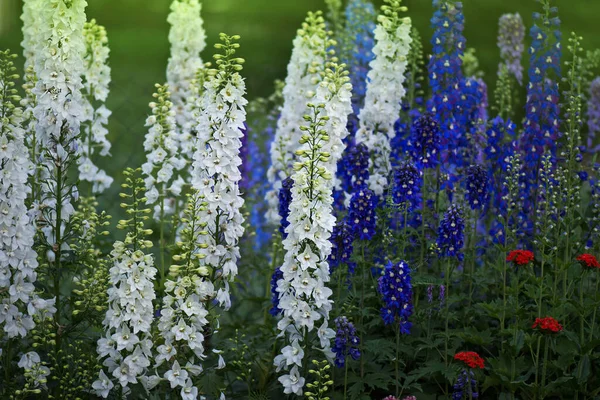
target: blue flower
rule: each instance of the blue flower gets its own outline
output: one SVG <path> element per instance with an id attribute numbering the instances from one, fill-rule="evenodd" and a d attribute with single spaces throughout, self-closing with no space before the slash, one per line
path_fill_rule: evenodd
<path id="1" fill-rule="evenodd" d="M 489 180 L 488 173 L 481 165 L 474 165 L 467 168 L 465 185 L 466 189 L 465 196 L 470 205 L 472 210 L 481 210 L 486 208 L 489 200 Z"/>
<path id="2" fill-rule="evenodd" d="M 411 141 L 413 152 L 413 158 L 418 165 L 424 168 L 432 168 L 437 165 L 440 146 L 439 125 L 435 118 L 430 114 L 424 114 L 415 120 L 411 128 Z"/>
<path id="3" fill-rule="evenodd" d="M 437 239 L 438 253 L 440 257 L 457 257 L 461 262 L 464 256 L 461 251 L 464 245 L 464 223 L 463 214 L 460 208 L 455 205 L 451 205 L 446 212 L 439 226 Z"/>
<path id="4" fill-rule="evenodd" d="M 366 189 L 368 185 L 367 182 L 369 178 L 369 170 L 368 172 L 370 154 L 367 146 L 363 143 L 359 143 L 358 145 L 349 146 L 347 147 L 341 160 L 338 164 L 338 175 L 342 182 L 342 189 L 348 193 L 354 193 L 362 189 Z"/>
<path id="5" fill-rule="evenodd" d="M 345 366 L 347 356 L 351 356 L 353 360 L 358 360 L 361 354 L 359 348 L 360 341 L 355 326 L 344 316 L 340 316 L 335 319 L 336 329 L 336 334 L 334 344 L 331 349 L 336 354 L 335 364 L 339 369 Z"/>
<path id="6" fill-rule="evenodd" d="M 292 198 L 291 190 L 293 186 L 293 180 L 289 177 L 282 182 L 282 187 L 279 192 L 278 196 L 279 200 L 279 214 L 281 218 L 281 223 L 279 229 L 284 239 L 287 235 L 284 230 L 289 226 L 289 222 L 287 219 L 289 215 L 289 208 Z"/>
<path id="7" fill-rule="evenodd" d="M 420 202 L 421 182 L 421 174 L 413 162 L 404 162 L 398 167 L 394 169 L 391 191 L 392 199 L 395 205 L 400 205 L 407 207 L 408 211 L 418 208 Z"/>
<path id="8" fill-rule="evenodd" d="M 380 311 L 383 320 L 386 325 L 396 322 L 399 323 L 400 332 L 403 334 L 410 334 L 412 324 L 409 319 L 413 312 L 412 295 L 411 271 L 408 265 L 404 260 L 397 263 L 388 262 L 386 265 L 378 282 L 378 291 L 382 297 L 383 305 Z"/>
<path id="9" fill-rule="evenodd" d="M 330 268 L 333 269 L 344 263 L 348 265 L 348 270 L 350 274 L 354 274 L 355 270 L 355 263 L 350 261 L 353 251 L 353 247 L 354 235 L 350 226 L 346 221 L 342 221 L 335 225 L 329 241 L 332 243 L 332 249 L 328 261 Z"/>
<path id="10" fill-rule="evenodd" d="M 454 390 L 452 396 L 452 400 L 460 400 L 472 398 L 475 399 L 479 398 L 479 395 L 477 391 L 477 382 L 474 375 L 473 371 L 469 371 L 463 370 L 459 376 L 457 382 L 453 387 Z M 471 387 L 470 389 L 471 393 L 468 393 L 467 382 L 470 382 Z"/>
<path id="11" fill-rule="evenodd" d="M 369 240 L 376 234 L 376 208 L 378 201 L 374 192 L 369 189 L 363 189 L 354 194 L 351 199 L 347 217 L 347 221 L 354 235 L 354 237 L 363 240 Z"/>
<path id="12" fill-rule="evenodd" d="M 283 278 L 283 273 L 280 269 L 280 267 L 277 267 L 272 275 L 271 280 L 271 300 L 272 306 L 269 312 L 272 316 L 276 316 L 283 311 L 279 308 L 279 294 L 277 291 L 277 282 Z"/>

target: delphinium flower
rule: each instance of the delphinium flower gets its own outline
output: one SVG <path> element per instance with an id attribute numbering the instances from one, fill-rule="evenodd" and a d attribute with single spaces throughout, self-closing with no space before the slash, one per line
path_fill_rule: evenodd
<path id="1" fill-rule="evenodd" d="M 587 107 L 587 116 L 588 118 L 587 123 L 589 132 L 587 138 L 587 151 L 592 152 L 597 152 L 598 146 L 594 147 L 594 140 L 600 131 L 600 77 L 597 77 L 590 83 Z"/>
<path id="2" fill-rule="evenodd" d="M 378 290 L 382 297 L 383 305 L 380 311 L 382 319 L 386 325 L 396 323 L 399 325 L 400 333 L 405 334 L 409 334 L 413 323 L 408 320 L 413 311 L 412 296 L 411 271 L 409 266 L 404 260 L 396 263 L 388 262 L 378 282 Z"/>
<path id="3" fill-rule="evenodd" d="M 82 91 L 85 99 L 84 108 L 86 119 L 82 126 L 81 153 L 78 162 L 80 180 L 90 182 L 92 186 L 92 192 L 96 194 L 104 192 L 113 182 L 113 178 L 107 175 L 105 171 L 94 164 L 93 157 L 97 153 L 101 156 L 108 156 L 112 144 L 105 138 L 109 131 L 106 127 L 111 112 L 105 105 L 109 91 L 110 75 L 110 68 L 107 63 L 109 54 L 108 41 L 105 28 L 92 20 L 84 25 L 84 35 L 87 49 L 84 61 L 83 87 Z"/>
<path id="4" fill-rule="evenodd" d="M 277 266 L 275 270 L 271 277 L 270 286 L 271 284 L 271 300 L 272 306 L 268 312 L 273 316 L 277 316 L 283 311 L 279 307 L 279 293 L 277 290 L 278 286 L 278 282 L 283 279 L 283 272 L 281 271 L 281 267 Z"/>
<path id="5" fill-rule="evenodd" d="M 336 328 L 336 334 L 332 348 L 332 350 L 335 355 L 335 366 L 342 369 L 346 363 L 346 359 L 349 355 L 353 360 L 358 360 L 361 354 L 359 349 L 360 341 L 357 331 L 352 322 L 350 322 L 346 316 L 340 316 L 334 320 Z"/>
<path id="6" fill-rule="evenodd" d="M 170 195 L 178 197 L 181 193 L 184 182 L 178 172 L 186 166 L 186 161 L 178 149 L 173 106 L 170 100 L 170 93 L 166 85 L 155 84 L 156 92 L 152 95 L 157 101 L 149 103 L 153 114 L 147 118 L 146 124 L 149 128 L 143 144 L 146 155 L 146 162 L 141 166 L 145 179 L 147 204 L 154 206 L 154 219 L 164 221 L 166 216 L 172 214 L 175 210 L 175 200 Z"/>
<path id="7" fill-rule="evenodd" d="M 411 128 L 411 140 L 413 151 L 413 158 L 418 165 L 423 168 L 432 168 L 438 164 L 438 160 L 441 142 L 439 125 L 435 118 L 430 114 L 424 114 L 415 120 Z"/>
<path id="8" fill-rule="evenodd" d="M 532 329 L 536 329 L 544 333 L 558 333 L 562 331 L 563 327 L 557 320 L 552 317 L 544 317 L 542 318 L 536 318 L 532 326 Z"/>
<path id="9" fill-rule="evenodd" d="M 473 165 L 468 167 L 466 172 L 465 187 L 466 191 L 465 196 L 472 210 L 485 210 L 489 200 L 489 182 L 488 171 L 480 165 Z"/>
<path id="10" fill-rule="evenodd" d="M 317 335 L 321 350 L 330 353 L 330 339 L 335 335 L 328 325 L 329 313 L 332 307 L 331 289 L 326 286 L 331 277 L 327 260 L 331 252 L 330 236 L 335 224 L 333 213 L 333 179 L 337 163 L 342 155 L 344 138 L 348 135 L 347 126 L 348 115 L 352 112 L 351 101 L 351 85 L 343 66 L 330 61 L 314 96 L 319 105 L 310 104 L 311 114 L 305 118 L 309 125 L 301 129 L 304 133 L 300 139 L 301 146 L 296 153 L 300 159 L 294 166 L 292 197 L 289 218 L 290 224 L 286 230 L 287 238 L 282 242 L 286 253 L 282 267 L 283 277 L 278 283 L 279 306 L 284 313 L 277 327 L 287 338 L 292 347 L 302 343 L 305 353 L 311 349 L 305 339 L 318 323 Z M 298 369 L 302 365 L 302 357 L 290 357 L 287 345 L 273 361 L 279 370 L 284 367 L 290 372 L 279 378 L 286 394 L 293 393 L 300 395 L 305 382 Z"/>
<path id="11" fill-rule="evenodd" d="M 195 124 L 194 105 L 198 90 L 200 90 L 203 82 L 197 79 L 198 70 L 205 68 L 200 55 L 206 45 L 206 36 L 203 25 L 203 20 L 200 14 L 202 5 L 198 0 L 173 0 L 170 7 L 171 11 L 167 19 L 171 27 L 169 33 L 169 40 L 171 47 L 170 56 L 167 67 L 167 82 L 171 95 L 175 117 L 178 145 L 185 158 L 190 162 L 193 151 L 193 136 L 192 131 Z"/>
<path id="12" fill-rule="evenodd" d="M 267 213 L 267 219 L 274 227 L 279 223 L 278 208 L 278 194 L 284 179 L 290 176 L 290 172 L 294 161 L 294 153 L 298 148 L 302 133 L 299 128 L 304 123 L 303 116 L 308 112 L 307 103 L 314 96 L 322 69 L 326 59 L 326 49 L 329 42 L 325 28 L 325 23 L 321 12 L 314 13 L 310 12 L 294 40 L 292 54 L 288 67 L 288 73 L 283 91 L 283 103 L 274 138 L 270 148 L 271 164 L 267 175 L 271 187 L 266 196 L 269 203 L 269 209 Z"/>
<path id="13" fill-rule="evenodd" d="M 78 192 L 75 185 L 76 179 L 71 172 L 75 165 L 78 154 L 78 143 L 81 124 L 84 118 L 84 102 L 81 92 L 83 87 L 81 77 L 84 71 L 84 58 L 86 49 L 83 33 L 86 17 L 85 12 L 86 0 L 49 0 L 35 9 L 39 14 L 39 35 L 45 39 L 37 44 L 34 70 L 38 80 L 33 91 L 37 98 L 34 113 L 36 121 L 36 141 L 40 142 L 42 174 L 41 192 L 37 222 L 43 235 L 38 235 L 40 242 L 39 248 L 44 250 L 48 264 L 46 280 L 50 291 L 56 295 L 56 311 L 54 321 L 57 327 L 64 323 L 61 310 L 65 299 L 60 297 L 65 272 L 64 263 L 73 238 L 70 231 L 75 210 L 73 203 L 78 200 Z M 61 347 L 61 335 L 56 336 L 56 349 Z"/>
<path id="14" fill-rule="evenodd" d="M 534 255 L 532 251 L 526 250 L 511 250 L 507 256 L 506 260 L 515 264 L 515 266 L 524 266 L 530 264 L 534 259 Z"/>
<path id="15" fill-rule="evenodd" d="M 600 264 L 595 256 L 591 254 L 585 253 L 577 256 L 576 259 L 578 261 L 584 266 L 588 268 L 600 268 Z"/>
<path id="16" fill-rule="evenodd" d="M 366 95 L 364 105 L 359 114 L 359 128 L 356 134 L 356 142 L 365 144 L 371 152 L 369 187 L 377 195 L 382 195 L 388 183 L 388 176 L 391 170 L 391 166 L 389 157 L 391 152 L 390 140 L 395 136 L 394 123 L 398 119 L 401 108 L 401 104 L 406 91 L 403 85 L 407 66 L 407 58 L 412 40 L 410 36 L 411 26 L 411 19 L 407 17 L 401 17 L 401 12 L 406 12 L 407 8 L 400 5 L 401 0 L 386 0 L 378 17 L 378 24 L 375 30 L 375 37 L 376 43 L 373 49 L 376 58 L 370 63 L 371 69 L 368 74 Z"/>
<path id="17" fill-rule="evenodd" d="M 139 172 L 129 169 L 124 172 L 126 177 L 124 188 L 130 189 L 121 196 L 129 200 L 121 205 L 127 212 L 129 219 L 119 221 L 118 228 L 127 230 L 125 241 L 115 241 L 111 255 L 113 264 L 109 271 L 108 308 L 103 323 L 105 333 L 97 344 L 97 352 L 109 374 L 127 394 L 128 386 L 138 384 L 149 370 L 152 358 L 153 340 L 151 330 L 154 317 L 153 301 L 156 297 L 154 289 L 154 280 L 157 273 L 152 254 L 145 254 L 152 246 L 152 242 L 145 239 L 152 231 L 144 229 L 144 221 L 149 210 L 139 208 L 143 203 L 144 189 L 143 180 L 139 176 Z M 107 398 L 110 384 L 102 382 L 107 378 L 103 371 L 95 385 L 100 388 L 96 393 Z"/>
<path id="18" fill-rule="evenodd" d="M 526 211 L 532 209 L 534 201 L 532 197 L 535 193 L 542 157 L 546 150 L 555 156 L 556 150 L 556 143 L 559 133 L 559 116 L 560 112 L 558 83 L 561 76 L 560 69 L 561 45 L 560 19 L 554 15 L 558 10 L 554 7 L 550 7 L 550 0 L 543 0 L 544 13 L 534 13 L 534 24 L 530 30 L 532 43 L 529 51 L 530 55 L 529 82 L 527 90 L 526 115 L 524 126 L 524 131 L 520 138 L 519 147 L 524 156 L 524 161 L 523 165 L 525 174 L 524 190 L 525 204 Z"/>
<path id="19" fill-rule="evenodd" d="M 348 267 L 348 272 L 352 275 L 355 271 L 356 264 L 350 260 L 353 253 L 353 244 L 355 236 L 351 226 L 345 219 L 336 224 L 331 235 L 332 250 L 328 260 L 329 265 L 332 271 L 334 269 L 344 262 Z"/>
<path id="20" fill-rule="evenodd" d="M 462 370 L 458 377 L 457 381 L 453 386 L 452 400 L 475 399 L 479 398 L 479 394 L 477 390 L 477 383 L 474 372 L 471 370 Z"/>
<path id="21" fill-rule="evenodd" d="M 345 193 L 347 197 L 360 190 L 367 188 L 367 182 L 369 178 L 369 173 L 368 169 L 369 165 L 369 151 L 364 143 L 358 143 L 360 144 L 348 146 L 345 151 L 342 158 L 339 163 L 337 172 L 341 182 L 340 183 L 341 188 Z"/>
<path id="22" fill-rule="evenodd" d="M 506 66 L 509 73 L 513 75 L 520 85 L 523 79 L 523 68 L 521 64 L 521 60 L 524 50 L 525 28 L 523 21 L 519 13 L 513 14 L 503 14 L 499 20 L 499 30 L 497 43 L 500 50 L 500 55 L 502 59 L 502 63 Z"/>
<path id="23" fill-rule="evenodd" d="M 454 355 L 454 359 L 458 361 L 462 361 L 464 364 L 470 368 L 475 369 L 480 368 L 478 369 L 483 369 L 485 364 L 484 360 L 478 353 L 471 351 L 462 351 Z"/>
<path id="24" fill-rule="evenodd" d="M 432 46 L 432 53 L 428 65 L 429 83 L 433 94 L 428 104 L 428 108 L 440 126 L 440 150 L 444 159 L 451 164 L 462 163 L 457 154 L 462 154 L 462 150 L 468 145 L 466 134 L 461 128 L 455 118 L 456 111 L 460 109 L 460 91 L 459 84 L 463 78 L 462 67 L 462 59 L 466 46 L 466 41 L 463 35 L 464 23 L 463 7 L 462 2 L 443 0 L 433 0 L 434 12 L 431 22 L 434 32 L 431 42 Z"/>
<path id="25" fill-rule="evenodd" d="M 369 70 L 369 64 L 374 58 L 373 50 L 374 42 L 374 31 L 376 27 L 376 12 L 372 3 L 365 0 L 352 0 L 348 2 L 345 10 L 346 22 L 342 36 L 340 40 L 341 53 L 340 57 L 342 62 L 346 64 L 349 72 L 353 89 L 352 97 L 353 113 L 353 117 L 358 114 L 363 105 L 366 92 L 367 80 L 367 74 Z"/>
<path id="26" fill-rule="evenodd" d="M 404 207 L 407 212 L 417 208 L 420 204 L 421 190 L 421 173 L 414 163 L 410 162 L 404 162 L 398 167 L 394 169 L 393 176 L 393 181 L 391 185 L 391 195 L 394 204 Z"/>
<path id="27" fill-rule="evenodd" d="M 464 255 L 461 251 L 464 245 L 464 228 L 465 228 L 462 209 L 455 205 L 451 205 L 445 213 L 443 218 L 439 225 L 437 241 L 438 251 L 440 257 L 455 257 L 462 262 Z"/>
<path id="28" fill-rule="evenodd" d="M 26 387 L 21 394 L 39 395 L 41 391 L 40 388 L 46 388 L 47 377 L 50 375 L 50 370 L 42 361 L 38 353 L 33 351 L 31 351 L 22 355 L 17 365 L 20 368 L 24 370 L 24 376 L 26 383 Z"/>
<path id="29" fill-rule="evenodd" d="M 0 297 L 0 352 L 6 340 L 18 337 L 25 337 L 29 331 L 35 327 L 34 316 L 46 306 L 52 307 L 52 301 L 44 301 L 35 295 L 36 269 L 38 265 L 37 255 L 34 246 L 35 227 L 32 214 L 25 203 L 30 192 L 28 178 L 32 168 L 24 138 L 25 133 L 21 126 L 22 120 L 22 109 L 18 107 L 19 97 L 15 88 L 15 81 L 18 77 L 12 60 L 17 57 L 8 51 L 0 51 L 0 225 Z"/>
<path id="30" fill-rule="evenodd" d="M 284 232 L 289 224 L 288 218 L 289 214 L 289 208 L 292 198 L 291 192 L 293 184 L 293 180 L 291 178 L 287 178 L 282 182 L 282 186 L 279 192 L 279 214 L 281 218 L 281 221 L 279 229 L 284 239 L 288 235 Z"/>
<path id="31" fill-rule="evenodd" d="M 356 239 L 365 240 L 369 240 L 376 234 L 376 208 L 379 200 L 372 190 L 368 189 L 361 189 L 353 195 L 348 209 L 347 220 Z"/>

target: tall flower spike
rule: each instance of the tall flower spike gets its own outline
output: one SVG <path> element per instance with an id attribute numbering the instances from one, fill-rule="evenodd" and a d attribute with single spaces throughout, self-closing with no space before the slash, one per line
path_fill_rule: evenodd
<path id="1" fill-rule="evenodd" d="M 595 152 L 598 150 L 598 146 L 594 147 L 594 140 L 600 131 L 600 77 L 596 77 L 591 83 L 589 89 L 589 97 L 587 111 L 587 115 L 588 119 L 587 123 L 589 131 L 587 139 L 587 150 L 591 152 Z"/>
<path id="2" fill-rule="evenodd" d="M 402 101 L 406 92 L 403 85 L 407 66 L 407 58 L 412 40 L 410 36 L 411 26 L 411 21 L 409 17 L 401 18 L 400 13 L 406 12 L 407 8 L 400 5 L 400 0 L 385 0 L 386 5 L 382 6 L 375 32 L 376 43 L 373 49 L 376 58 L 370 63 L 371 69 L 368 76 L 365 104 L 359 115 L 359 128 L 356 134 L 356 143 L 365 143 L 371 152 L 371 172 L 369 180 L 369 186 L 377 195 L 381 195 L 388 184 L 387 180 L 391 167 L 389 156 L 391 152 L 390 140 L 395 136 L 394 124 L 399 116 Z"/>
<path id="3" fill-rule="evenodd" d="M 145 177 L 146 194 L 147 204 L 154 205 L 154 219 L 163 220 L 165 216 L 174 212 L 175 201 L 168 195 L 180 196 L 185 181 L 176 173 L 185 167 L 186 161 L 178 151 L 177 140 L 175 129 L 174 113 L 170 99 L 170 93 L 166 85 L 155 84 L 157 91 L 153 95 L 157 102 L 149 103 L 153 114 L 146 119 L 146 126 L 150 127 L 144 141 L 144 149 L 146 153 L 146 161 L 142 166 L 142 170 Z"/>
<path id="4" fill-rule="evenodd" d="M 412 324 L 409 319 L 413 312 L 412 295 L 411 270 L 406 261 L 401 261 L 397 263 L 388 262 L 381 276 L 378 281 L 378 291 L 381 295 L 384 303 L 380 311 L 382 319 L 386 325 L 393 323 L 398 323 L 401 334 L 410 334 Z"/>
<path id="5" fill-rule="evenodd" d="M 465 228 L 463 214 L 462 210 L 455 205 L 451 205 L 445 213 L 438 230 L 437 244 L 440 257 L 455 257 L 462 261 L 464 254 L 461 252 L 464 245 L 464 230 Z"/>
<path id="6" fill-rule="evenodd" d="M 292 54 L 288 67 L 288 73 L 283 91 L 284 100 L 277 126 L 275 136 L 270 149 L 271 163 L 267 175 L 271 187 L 266 196 L 269 203 L 269 209 L 267 213 L 267 219 L 274 227 L 279 223 L 278 208 L 278 194 L 284 179 L 289 177 L 294 159 L 294 153 L 297 149 L 302 132 L 298 129 L 304 122 L 302 118 L 308 111 L 306 104 L 311 100 L 315 93 L 319 79 L 319 75 L 326 60 L 326 49 L 329 43 L 324 20 L 321 12 L 314 13 L 309 12 L 306 19 L 294 40 Z"/>
<path id="7" fill-rule="evenodd" d="M 98 168 L 91 159 L 97 151 L 101 157 L 109 155 L 111 144 L 106 137 L 108 130 L 106 126 L 111 113 L 105 105 L 109 91 L 110 75 L 110 68 L 107 63 L 109 54 L 108 41 L 105 28 L 93 19 L 84 25 L 84 34 L 87 52 L 84 61 L 83 88 L 85 121 L 82 127 L 81 150 L 81 155 L 78 160 L 80 179 L 92 183 L 92 193 L 102 193 L 112 184 L 113 178 L 107 175 L 105 171 Z"/>
<path id="8" fill-rule="evenodd" d="M 197 94 L 196 91 L 202 87 L 203 81 L 197 79 L 198 70 L 205 69 L 200 54 L 206 46 L 206 36 L 201 15 L 202 4 L 197 0 L 173 0 L 170 7 L 171 11 L 167 20 L 171 26 L 169 34 L 169 41 L 171 45 L 171 53 L 167 68 L 167 80 L 170 90 L 176 119 L 179 147 L 189 161 L 193 153 L 193 139 L 192 131 L 195 125 L 195 117 L 193 111 L 193 103 Z"/>
<path id="9" fill-rule="evenodd" d="M 332 307 L 331 290 L 326 285 L 330 278 L 328 260 L 332 246 L 329 238 L 335 224 L 333 213 L 333 180 L 336 166 L 343 149 L 343 140 L 348 133 L 346 126 L 348 115 L 352 112 L 351 101 L 351 85 L 342 64 L 328 63 L 323 79 L 319 84 L 315 98 L 322 103 L 318 105 L 309 104 L 312 114 L 304 118 L 310 125 L 301 129 L 304 133 L 300 139 L 301 146 L 296 152 L 300 160 L 294 166 L 292 197 L 288 219 L 290 223 L 286 230 L 287 238 L 282 242 L 286 253 L 281 270 L 283 277 L 278 281 L 279 303 L 283 316 L 277 325 L 282 335 L 286 335 L 289 343 L 273 361 L 279 370 L 283 367 L 290 372 L 278 378 L 284 387 L 284 393 L 302 394 L 304 383 L 298 368 L 302 366 L 303 355 L 310 350 L 308 342 L 304 342 L 306 335 L 314 330 L 318 322 L 317 334 L 321 350 L 331 356 L 330 341 L 335 332 L 328 326 L 329 314 Z M 302 355 L 293 355 L 298 347 Z"/>
<path id="10" fill-rule="evenodd" d="M 1 51 L 0 56 L 0 230 L 0 306 L 0 326 L 3 331 L 0 335 L 0 349 L 7 338 L 24 337 L 35 325 L 33 318 L 39 300 L 34 292 L 34 284 L 36 280 L 37 254 L 33 249 L 35 230 L 34 223 L 26 205 L 26 198 L 30 191 L 27 182 L 31 166 L 24 140 L 24 132 L 21 127 L 22 119 L 22 110 L 17 106 L 19 99 L 14 82 L 18 77 L 12 60 L 17 57 L 8 51 Z"/>
<path id="11" fill-rule="evenodd" d="M 97 352 L 108 372 L 122 388 L 142 382 L 151 364 L 153 344 L 151 330 L 154 314 L 153 301 L 156 297 L 154 290 L 154 280 L 157 273 L 152 255 L 144 253 L 152 247 L 152 242 L 144 238 L 153 232 L 144 228 L 144 221 L 148 219 L 147 214 L 150 210 L 140 208 L 144 202 L 144 181 L 139 176 L 139 170 L 127 169 L 124 173 L 126 178 L 122 188 L 128 190 L 120 195 L 128 201 L 120 205 L 127 211 L 128 219 L 119 221 L 118 228 L 127 230 L 125 241 L 115 241 L 111 254 L 113 265 L 110 269 L 110 286 L 107 292 L 109 305 L 103 324 L 106 334 L 97 342 Z M 97 394 L 105 398 L 114 385 L 102 371 L 94 386 L 98 387 Z"/>
<path id="12" fill-rule="evenodd" d="M 521 64 L 521 60 L 524 50 L 525 27 L 519 13 L 514 14 L 505 14 L 500 17 L 499 22 L 498 45 L 503 63 L 500 64 L 500 71 L 502 64 L 506 65 L 508 72 L 514 76 L 521 85 L 523 77 L 523 68 Z"/>

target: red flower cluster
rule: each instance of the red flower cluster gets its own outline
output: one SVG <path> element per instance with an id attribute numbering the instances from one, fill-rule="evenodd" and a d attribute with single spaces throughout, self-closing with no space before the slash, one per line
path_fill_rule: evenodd
<path id="1" fill-rule="evenodd" d="M 576 260 L 578 261 L 584 266 L 591 268 L 600 268 L 600 264 L 594 255 L 589 254 L 585 253 L 587 254 L 582 254 L 578 256 L 577 256 Z"/>
<path id="2" fill-rule="evenodd" d="M 471 368 L 477 368 L 484 369 L 484 362 L 483 358 L 478 355 L 478 353 L 470 351 L 466 351 L 464 352 L 460 352 L 455 355 L 454 358 L 456 360 L 462 361 Z"/>
<path id="3" fill-rule="evenodd" d="M 534 255 L 532 251 L 526 250 L 513 250 L 509 252 L 506 260 L 515 264 L 515 265 L 522 266 L 529 264 L 530 262 L 534 260 Z"/>
<path id="4" fill-rule="evenodd" d="M 563 330 L 563 326 L 555 319 L 551 317 L 546 317 L 542 318 L 537 318 L 532 326 L 533 329 L 539 328 L 539 330 L 550 333 L 557 333 Z"/>

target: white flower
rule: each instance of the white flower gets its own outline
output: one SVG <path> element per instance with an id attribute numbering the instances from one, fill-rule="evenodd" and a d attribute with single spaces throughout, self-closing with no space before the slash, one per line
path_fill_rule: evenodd
<path id="1" fill-rule="evenodd" d="M 407 66 L 407 58 L 412 40 L 410 36 L 411 24 L 410 18 L 398 18 L 395 24 L 388 14 L 381 13 L 378 19 L 379 23 L 375 30 L 375 44 L 373 51 L 375 58 L 370 64 L 371 69 L 368 73 L 367 88 L 364 106 L 359 115 L 360 124 L 356 136 L 357 143 L 364 143 L 371 151 L 369 186 L 377 195 L 382 195 L 387 185 L 387 179 L 391 167 L 389 157 L 391 151 L 390 142 L 395 136 L 394 124 L 399 116 L 402 100 L 406 92 L 403 85 Z M 402 10 L 398 4 L 392 12 L 398 13 Z"/>
<path id="2" fill-rule="evenodd" d="M 301 396 L 303 392 L 303 387 L 305 382 L 304 378 L 300 376 L 297 365 L 290 370 L 290 373 L 282 376 L 278 378 L 279 382 L 283 385 L 285 395 L 286 394 L 295 394 Z"/>
<path id="3" fill-rule="evenodd" d="M 287 367 L 295 364 L 301 367 L 302 365 L 302 360 L 304 356 L 304 352 L 299 343 L 298 340 L 294 340 L 291 346 L 287 346 L 282 349 L 282 354 L 285 359 Z"/>
<path id="4" fill-rule="evenodd" d="M 188 372 L 182 369 L 176 360 L 173 364 L 172 368 L 165 373 L 164 378 L 168 380 L 170 383 L 171 388 L 176 388 L 174 387 L 180 386 L 185 387 L 186 383 L 188 379 Z"/>
<path id="5" fill-rule="evenodd" d="M 301 135 L 300 126 L 305 124 L 303 117 L 308 112 L 307 104 L 315 93 L 322 68 L 326 60 L 326 55 L 324 50 L 327 46 L 327 38 L 324 20 L 320 14 L 309 14 L 294 40 L 292 54 L 287 69 L 288 73 L 283 91 L 283 105 L 273 141 L 270 149 L 271 165 L 267 174 L 271 187 L 267 194 L 269 209 L 266 216 L 269 223 L 276 225 L 281 221 L 278 212 L 278 193 L 282 186 L 282 181 L 289 177 L 295 157 L 294 153 L 298 148 Z"/>
<path id="6" fill-rule="evenodd" d="M 114 386 L 112 382 L 106 375 L 102 369 L 99 374 L 99 379 L 93 382 L 92 387 L 94 390 L 95 394 L 104 398 L 107 398 L 110 391 Z"/>

